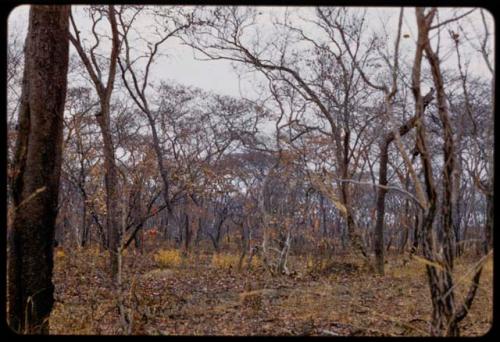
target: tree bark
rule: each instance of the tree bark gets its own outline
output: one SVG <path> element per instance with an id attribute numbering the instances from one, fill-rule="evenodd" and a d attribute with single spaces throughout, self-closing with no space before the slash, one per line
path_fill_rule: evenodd
<path id="1" fill-rule="evenodd" d="M 385 140 L 381 147 L 380 155 L 379 178 L 379 185 L 384 186 L 378 188 L 377 197 L 377 209 L 376 224 L 374 232 L 375 236 L 374 242 L 375 262 L 377 273 L 384 275 L 384 226 L 385 204 L 385 196 L 387 191 L 385 187 L 387 184 L 387 175 L 388 153 L 389 142 Z"/>
<path id="2" fill-rule="evenodd" d="M 454 208 L 452 204 L 453 178 L 453 173 L 455 166 L 455 161 L 453 133 L 449 116 L 446 96 L 440 68 L 440 62 L 438 57 L 431 47 L 427 31 L 424 48 L 431 67 L 432 74 L 437 93 L 438 111 L 444 131 L 444 142 L 443 146 L 444 164 L 442 174 L 443 178 L 443 190 L 441 210 L 441 214 L 444 237 L 443 245 L 444 269 L 440 278 L 442 291 L 448 293 L 448 295 L 441 294 L 441 297 L 438 308 L 434 307 L 434 311 L 439 311 L 439 315 L 444 316 L 443 327 L 439 327 L 442 331 L 446 331 L 446 335 L 451 336 L 458 336 L 459 332 L 458 323 L 455 318 L 456 312 L 454 293 L 453 288 L 454 288 L 452 275 L 454 259 L 454 250 L 452 212 Z M 438 327 L 437 323 L 434 328 Z"/>
<path id="3" fill-rule="evenodd" d="M 8 255 L 8 318 L 10 327 L 19 333 L 36 334 L 47 334 L 49 327 L 48 318 L 52 309 L 54 287 L 52 282 L 53 260 L 53 246 L 57 209 L 62 152 L 63 132 L 63 117 L 66 94 L 69 49 L 68 36 L 69 5 L 52 6 L 32 5 L 29 16 L 29 26 L 25 49 L 25 63 L 21 105 L 19 116 L 19 133 L 16 150 L 12 191 L 14 210 L 13 224 L 11 228 Z"/>
<path id="4" fill-rule="evenodd" d="M 434 250 L 432 227 L 437 208 L 437 196 L 432 171 L 432 166 L 425 140 L 425 127 L 423 121 L 418 125 L 417 134 L 417 146 L 420 153 L 423 166 L 429 205 L 425 212 L 422 224 L 424 256 L 430 261 L 442 264 L 439 268 L 433 265 L 426 265 L 433 308 L 431 323 L 431 335 L 436 336 L 459 336 L 459 322 L 465 318 L 476 293 L 482 270 L 482 265 L 476 270 L 465 301 L 461 306 L 457 307 L 454 295 L 453 271 L 454 253 L 452 211 L 453 172 L 455 167 L 453 134 L 449 114 L 443 79 L 438 55 L 432 49 L 429 36 L 430 26 L 438 9 L 432 8 L 426 15 L 423 8 L 417 8 L 416 13 L 418 28 L 417 51 L 425 50 L 430 65 L 434 83 L 437 93 L 438 112 L 443 129 L 444 142 L 443 146 L 444 162 L 442 174 L 443 189 L 441 211 L 441 223 L 443 231 L 443 240 L 437 242 L 438 247 L 442 252 Z M 417 113 L 423 106 L 420 91 L 420 75 L 414 72 L 414 92 Z"/>
<path id="5" fill-rule="evenodd" d="M 112 279 L 115 284 L 119 284 L 121 229 L 118 198 L 118 172 L 115 160 L 114 146 L 112 140 L 109 122 L 110 122 L 110 116 L 109 103 L 101 103 L 101 112 L 96 117 L 100 127 L 103 140 L 104 160 L 106 199 L 106 226 L 108 235 L 108 249 L 110 253 L 110 267 Z"/>

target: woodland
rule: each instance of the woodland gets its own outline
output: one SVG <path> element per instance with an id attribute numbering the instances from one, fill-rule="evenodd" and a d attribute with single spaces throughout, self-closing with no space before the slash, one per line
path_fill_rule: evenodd
<path id="1" fill-rule="evenodd" d="M 480 336 L 488 333 L 493 323 L 493 229 L 494 31 L 492 15 L 484 8 L 264 7 L 250 6 L 30 5 L 25 35 L 9 26 L 7 49 L 7 297 L 6 310 L 9 327 L 18 334 L 95 335 L 297 335 L 336 336 Z M 171 78 L 169 60 L 177 45 L 189 50 L 199 64 L 209 69 L 212 63 L 228 63 L 243 85 L 236 97 Z M 208 82 L 225 82 L 222 74 Z"/>

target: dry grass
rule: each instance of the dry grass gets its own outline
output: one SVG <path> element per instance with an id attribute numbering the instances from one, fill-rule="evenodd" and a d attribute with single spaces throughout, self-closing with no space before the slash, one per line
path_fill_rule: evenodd
<path id="1" fill-rule="evenodd" d="M 321 267 L 321 272 L 314 272 L 306 258 L 291 257 L 291 267 L 298 272 L 292 277 L 269 277 L 262 268 L 239 272 L 234 272 L 240 256 L 230 254 L 210 255 L 206 254 L 192 255 L 183 259 L 174 249 L 140 255 L 130 252 L 124 258 L 124 272 L 126 305 L 134 314 L 136 327 L 132 331 L 137 334 L 220 335 L 293 335 L 310 334 L 315 335 L 336 334 L 341 335 L 428 336 L 431 305 L 424 264 L 414 259 L 404 266 L 400 256 L 389 256 L 385 276 L 377 276 L 361 267 L 349 256 L 342 256 Z M 55 256 L 56 304 L 50 320 L 52 334 L 122 334 L 116 306 L 116 299 L 109 285 L 106 254 L 95 249 L 87 250 L 65 251 Z M 468 316 L 461 324 L 462 335 L 469 336 L 483 335 L 489 330 L 492 320 L 492 262 L 491 257 L 485 265 L 478 292 Z M 457 302 L 461 300 L 470 282 L 469 271 L 478 258 L 465 257 L 457 260 L 455 272 Z"/>
<path id="2" fill-rule="evenodd" d="M 237 269 L 238 265 L 240 261 L 240 256 L 234 254 L 224 253 L 217 253 L 212 256 L 211 263 L 212 267 L 220 269 L 226 269 L 224 270 L 233 269 Z M 258 256 L 254 256 L 251 261 L 250 267 L 253 269 L 260 267 L 263 264 Z M 247 265 L 247 260 L 246 257 L 243 261 L 243 265 Z"/>
<path id="3" fill-rule="evenodd" d="M 239 260 L 240 259 L 237 255 L 227 254 L 214 254 L 212 258 L 211 265 L 216 268 L 223 269 L 234 269 L 238 266 Z"/>
<path id="4" fill-rule="evenodd" d="M 154 260 L 160 268 L 166 268 L 179 267 L 181 264 L 183 260 L 181 253 L 179 250 L 161 250 L 154 254 Z"/>

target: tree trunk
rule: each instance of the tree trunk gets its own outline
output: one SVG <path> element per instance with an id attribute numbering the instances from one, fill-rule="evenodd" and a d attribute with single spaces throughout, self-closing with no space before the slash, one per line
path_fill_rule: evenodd
<path id="1" fill-rule="evenodd" d="M 485 231 L 486 247 L 484 251 L 485 255 L 490 250 L 493 248 L 493 228 L 494 210 L 493 193 L 489 193 L 486 197 L 487 203 L 487 214 L 485 227 Z"/>
<path id="2" fill-rule="evenodd" d="M 164 155 L 161 148 L 160 141 L 158 137 L 156 126 L 154 119 L 151 113 L 148 111 L 146 113 L 151 129 L 153 141 L 153 148 L 155 152 L 158 167 L 162 181 L 163 187 L 163 195 L 164 199 L 167 209 L 168 214 L 172 214 L 172 209 L 170 201 L 169 192 L 169 180 L 168 171 L 165 166 L 164 159 Z"/>
<path id="3" fill-rule="evenodd" d="M 244 259 L 249 248 L 250 242 L 245 233 L 244 223 L 243 222 L 239 225 L 241 236 L 241 252 L 238 264 L 238 271 L 241 271 Z"/>
<path id="4" fill-rule="evenodd" d="M 48 319 L 54 302 L 52 277 L 53 263 L 53 247 L 62 155 L 63 127 L 63 116 L 66 93 L 69 46 L 68 40 L 69 6 L 52 6 L 32 5 L 29 17 L 29 27 L 26 42 L 24 75 L 21 104 L 19 116 L 19 133 L 16 150 L 12 191 L 14 211 L 8 254 L 8 317 L 10 327 L 19 333 L 36 334 L 47 334 L 49 327 Z"/>
<path id="5" fill-rule="evenodd" d="M 82 215 L 82 219 L 81 238 L 81 242 L 80 246 L 83 247 L 85 247 L 87 243 L 89 235 L 88 233 L 89 233 L 88 225 L 86 220 L 87 216 L 87 209 L 86 204 L 87 203 L 83 202 Z"/>
<path id="6" fill-rule="evenodd" d="M 323 195 L 321 193 L 320 196 L 320 201 L 321 219 L 321 223 L 323 235 L 324 238 L 328 237 L 328 232 L 326 224 L 327 217 L 326 213 L 325 200 Z"/>
<path id="7" fill-rule="evenodd" d="M 143 206 L 142 189 L 141 178 L 135 179 L 131 189 L 129 209 L 131 214 L 132 226 L 135 227 L 138 225 L 142 225 L 141 223 L 144 210 Z M 139 231 L 134 234 L 134 245 L 136 250 L 142 254 L 144 250 L 143 247 L 143 227 Z"/>
<path id="8" fill-rule="evenodd" d="M 418 210 L 415 214 L 414 219 L 414 220 L 413 241 L 411 250 L 411 254 L 415 254 L 416 253 L 419 246 L 420 236 L 420 226 Z"/>
<path id="9" fill-rule="evenodd" d="M 409 200 L 405 198 L 405 207 L 403 215 L 404 215 L 402 222 L 403 221 L 404 222 L 403 233 L 400 246 L 399 247 L 399 253 L 402 254 L 405 250 L 408 243 L 409 233 L 410 228 L 409 225 L 409 218 L 410 214 L 409 205 Z"/>
<path id="10" fill-rule="evenodd" d="M 112 281 L 115 285 L 119 285 L 120 281 L 121 259 L 121 240 L 122 226 L 120 223 L 120 212 L 118 203 L 119 199 L 118 188 L 118 171 L 116 165 L 114 150 L 111 133 L 110 122 L 110 101 L 116 74 L 116 68 L 119 52 L 120 45 L 116 19 L 116 13 L 113 5 L 108 5 L 108 18 L 110 23 L 111 35 L 111 49 L 109 59 L 109 64 L 108 75 L 106 84 L 104 84 L 100 77 L 100 71 L 98 67 L 94 68 L 91 58 L 96 58 L 92 49 L 90 52 L 90 59 L 82 45 L 80 38 L 80 32 L 76 27 L 75 22 L 72 20 L 73 27 L 75 36 L 68 34 L 70 40 L 77 51 L 94 85 L 100 101 L 100 112 L 96 114 L 96 118 L 100 127 L 103 140 L 104 167 L 105 171 L 106 205 L 106 229 L 108 233 L 107 240 L 107 246 L 110 253 L 110 269 Z"/>
<path id="11" fill-rule="evenodd" d="M 388 142 L 384 141 L 381 147 L 379 173 L 379 185 L 382 186 L 378 188 L 377 197 L 377 208 L 376 225 L 374 231 L 374 241 L 375 263 L 377 273 L 384 276 L 384 226 L 385 204 L 385 197 L 387 190 L 383 187 L 387 186 L 387 175 L 388 153 Z"/>
<path id="12" fill-rule="evenodd" d="M 458 309 L 455 299 L 453 279 L 452 275 L 454 258 L 453 229 L 452 215 L 454 210 L 452 203 L 453 179 L 452 175 L 455 168 L 453 133 L 450 120 L 439 57 L 432 49 L 429 36 L 430 27 L 437 10 L 433 7 L 426 15 L 423 8 L 417 8 L 416 13 L 418 28 L 417 53 L 425 50 L 431 69 L 434 84 L 437 91 L 438 112 L 443 129 L 443 147 L 444 163 L 442 173 L 442 187 L 441 224 L 443 232 L 443 239 L 434 247 L 432 230 L 433 222 L 436 212 L 437 196 L 432 171 L 432 164 L 425 141 L 425 127 L 422 121 L 418 127 L 417 132 L 417 145 L 423 166 L 429 205 L 425 212 L 422 224 L 424 256 L 431 261 L 441 263 L 442 268 L 438 268 L 433 265 L 426 265 L 433 307 L 431 323 L 431 336 L 459 336 L 459 322 L 465 318 L 476 293 L 482 269 L 480 266 L 476 271 L 464 303 Z M 420 95 L 420 79 L 419 70 L 414 69 L 413 81 L 416 111 L 422 109 L 422 99 Z"/>
<path id="13" fill-rule="evenodd" d="M 115 156 L 110 127 L 110 110 L 109 103 L 101 103 L 101 111 L 96 117 L 100 127 L 103 140 L 105 178 L 106 198 L 106 227 L 108 234 L 108 249 L 110 253 L 110 270 L 112 279 L 115 284 L 119 284 L 120 280 L 121 256 L 120 250 L 121 232 L 119 201 L 118 186 L 118 171 L 116 165 Z"/>
<path id="14" fill-rule="evenodd" d="M 425 52 L 431 67 L 433 79 L 437 93 L 438 111 L 443 127 L 444 142 L 443 146 L 444 164 L 442 173 L 443 189 L 441 212 L 443 235 L 444 240 L 442 245 L 444 261 L 444 269 L 439 278 L 440 281 L 439 288 L 443 290 L 439 297 L 445 297 L 444 299 L 439 299 L 438 306 L 434 305 L 433 324 L 433 328 L 445 331 L 447 336 L 458 336 L 459 332 L 458 325 L 455 318 L 456 312 L 453 280 L 452 275 L 455 250 L 452 215 L 453 207 L 452 199 L 453 183 L 453 173 L 455 166 L 455 159 L 453 133 L 449 116 L 445 91 L 438 57 L 431 48 L 428 36 L 426 36 Z M 436 315 L 442 316 L 436 320 Z M 449 293 L 445 296 L 444 293 Z"/>
<path id="15" fill-rule="evenodd" d="M 349 183 L 343 182 L 340 184 L 341 196 L 341 201 L 346 210 L 345 216 L 348 239 L 356 254 L 360 254 L 364 261 L 369 261 L 369 257 L 366 250 L 359 228 L 354 218 L 351 203 Z M 338 139 L 336 142 L 337 150 L 337 160 L 340 161 L 340 169 L 341 179 L 349 179 L 350 177 L 348 169 L 349 165 L 349 132 L 347 129 L 341 143 Z"/>
<path id="16" fill-rule="evenodd" d="M 183 215 L 185 216 L 184 229 L 185 233 L 184 248 L 184 254 L 187 255 L 189 251 L 189 246 L 191 238 L 190 223 L 190 216 L 186 213 Z"/>

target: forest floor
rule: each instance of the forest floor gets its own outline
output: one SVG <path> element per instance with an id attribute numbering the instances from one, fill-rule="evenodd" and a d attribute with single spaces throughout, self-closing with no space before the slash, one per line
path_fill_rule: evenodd
<path id="1" fill-rule="evenodd" d="M 51 334 L 129 334 L 152 335 L 257 335 L 428 336 L 431 304 L 424 263 L 414 257 L 404 264 L 402 255 L 388 255 L 385 276 L 379 276 L 359 265 L 349 256 L 335 256 L 331 262 L 321 267 L 304 258 L 291 256 L 290 268 L 296 270 L 293 276 L 271 276 L 257 263 L 250 269 L 239 271 L 234 267 L 239 258 L 235 253 L 215 257 L 210 253 L 181 257 L 178 251 L 170 250 L 159 256 L 153 251 L 140 255 L 132 251 L 126 252 L 123 259 L 123 289 L 121 298 L 111 289 L 105 252 L 92 248 L 71 251 L 60 249 L 56 250 L 54 276 L 56 302 L 50 320 Z M 493 269 L 491 255 L 485 265 L 475 300 L 467 317 L 460 325 L 461 335 L 476 336 L 485 334 L 491 328 L 492 316 Z M 455 276 L 457 302 L 461 301 L 470 282 L 473 266 L 478 257 L 461 257 L 456 261 Z M 117 304 L 120 300 L 128 319 L 121 319 Z"/>

